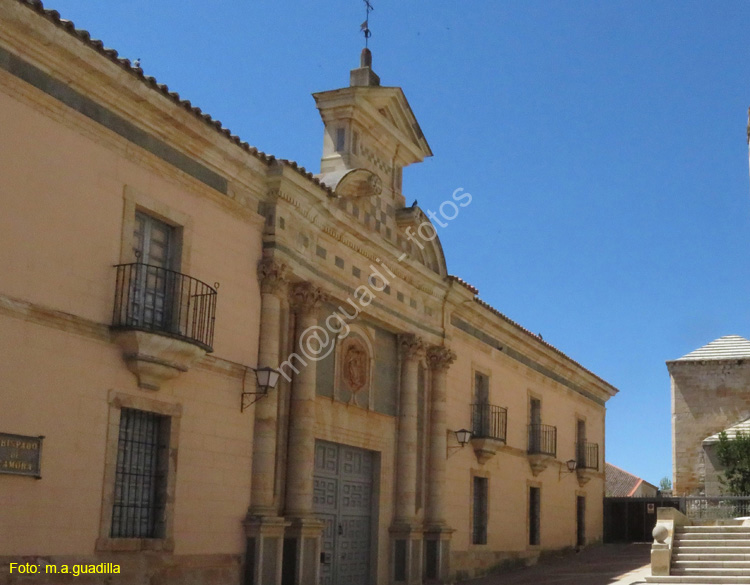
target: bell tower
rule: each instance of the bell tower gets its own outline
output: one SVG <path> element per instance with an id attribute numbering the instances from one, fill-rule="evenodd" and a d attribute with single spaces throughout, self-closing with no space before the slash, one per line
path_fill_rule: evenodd
<path id="1" fill-rule="evenodd" d="M 433 154 L 400 87 L 381 87 L 379 76 L 372 70 L 372 53 L 367 47 L 362 50 L 359 67 L 351 70 L 349 87 L 312 94 L 325 126 L 320 179 L 342 196 L 379 196 L 387 198 L 396 208 L 405 206 L 401 190 L 402 168 L 410 164 L 420 162 Z"/>

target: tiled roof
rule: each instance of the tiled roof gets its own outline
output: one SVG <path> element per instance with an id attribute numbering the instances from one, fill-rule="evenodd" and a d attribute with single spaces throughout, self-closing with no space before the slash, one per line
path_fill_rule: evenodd
<path id="1" fill-rule="evenodd" d="M 642 483 L 649 483 L 636 476 L 625 471 L 620 468 L 609 463 L 605 463 L 605 472 L 606 482 L 605 495 L 608 497 L 630 497 Z"/>
<path id="2" fill-rule="evenodd" d="M 478 294 L 478 289 L 458 276 L 452 275 L 448 275 L 448 281 L 454 281 L 461 285 L 468 290 L 474 294 Z"/>
<path id="3" fill-rule="evenodd" d="M 213 119 L 209 114 L 205 113 L 198 107 L 192 105 L 190 101 L 182 99 L 177 92 L 170 91 L 166 85 L 159 83 L 153 76 L 145 76 L 141 68 L 133 65 L 129 59 L 121 58 L 116 50 L 105 47 L 101 40 L 93 39 L 88 31 L 81 29 L 77 29 L 72 21 L 61 18 L 58 11 L 45 9 L 41 0 L 15 0 L 19 3 L 32 9 L 94 50 L 139 79 L 146 85 L 155 91 L 159 92 L 184 109 L 190 112 L 245 151 L 267 164 L 281 164 L 291 168 L 331 195 L 333 191 L 316 178 L 303 167 L 294 162 L 268 155 L 245 142 L 235 135 L 218 120 Z"/>
<path id="4" fill-rule="evenodd" d="M 736 437 L 738 433 L 742 433 L 744 435 L 750 435 L 750 419 L 746 420 L 724 429 L 724 431 L 729 439 L 732 439 Z M 719 432 L 704 439 L 703 444 L 710 444 L 719 442 Z"/>
<path id="5" fill-rule="evenodd" d="M 680 358 L 677 361 L 731 360 L 750 358 L 750 340 L 744 338 L 736 335 L 730 335 L 719 338 L 700 348 L 695 350 Z"/>

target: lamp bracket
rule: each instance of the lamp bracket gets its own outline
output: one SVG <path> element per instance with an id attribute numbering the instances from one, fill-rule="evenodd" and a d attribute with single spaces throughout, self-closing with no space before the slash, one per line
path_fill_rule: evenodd
<path id="1" fill-rule="evenodd" d="M 267 391 L 261 391 L 249 392 L 245 390 L 246 386 L 246 380 L 248 369 L 246 366 L 243 376 L 241 400 L 241 413 L 259 400 L 268 395 Z"/>
<path id="2" fill-rule="evenodd" d="M 241 397 L 241 412 L 248 408 L 256 402 L 261 399 L 269 395 L 265 392 L 244 392 L 243 390 Z"/>

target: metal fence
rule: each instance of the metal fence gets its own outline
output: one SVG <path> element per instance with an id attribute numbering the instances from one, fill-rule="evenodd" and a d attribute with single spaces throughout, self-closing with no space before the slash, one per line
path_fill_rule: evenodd
<path id="1" fill-rule="evenodd" d="M 709 520 L 737 518 L 750 516 L 750 495 L 744 495 L 740 496 L 717 496 L 713 497 L 705 496 L 690 496 L 677 498 L 680 503 L 680 511 L 691 519 L 698 520 Z"/>
<path id="2" fill-rule="evenodd" d="M 160 333 L 194 343 L 211 352 L 212 350 L 217 293 L 216 289 L 192 277 L 161 267 L 139 263 L 115 265 L 117 273 L 112 328 L 117 329 L 133 329 Z"/>
<path id="3" fill-rule="evenodd" d="M 507 415 L 507 410 L 503 407 L 482 403 L 472 404 L 472 436 L 476 438 L 488 438 L 495 439 L 506 442 Z"/>
<path id="4" fill-rule="evenodd" d="M 541 454 L 545 455 L 556 456 L 557 434 L 557 430 L 554 426 L 539 424 L 530 424 L 528 427 L 528 454 Z"/>
<path id="5" fill-rule="evenodd" d="M 576 454 L 577 468 L 582 469 L 599 470 L 599 448 L 598 443 L 580 442 L 576 444 Z"/>

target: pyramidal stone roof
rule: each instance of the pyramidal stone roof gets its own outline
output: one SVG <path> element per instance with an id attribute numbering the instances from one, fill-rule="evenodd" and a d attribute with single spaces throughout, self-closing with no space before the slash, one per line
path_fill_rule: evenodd
<path id="1" fill-rule="evenodd" d="M 732 360 L 750 358 L 750 340 L 744 338 L 736 335 L 728 335 L 715 340 L 706 345 L 683 356 L 676 361 Z"/>
<path id="2" fill-rule="evenodd" d="M 735 439 L 739 432 L 745 435 L 750 435 L 750 419 L 748 419 L 724 429 L 724 431 L 729 439 Z M 711 444 L 719 442 L 719 432 L 704 439 L 703 444 Z"/>

